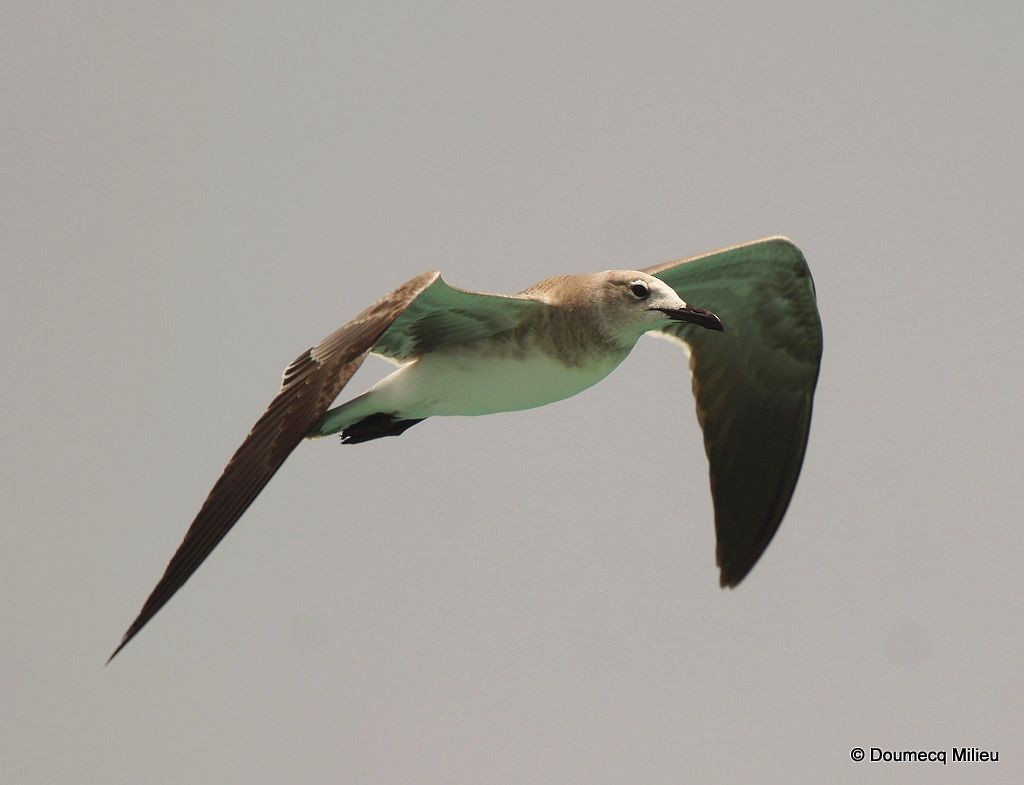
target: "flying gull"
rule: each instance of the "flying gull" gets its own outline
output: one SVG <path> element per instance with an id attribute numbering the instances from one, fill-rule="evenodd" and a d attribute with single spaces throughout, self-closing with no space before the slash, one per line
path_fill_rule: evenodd
<path id="1" fill-rule="evenodd" d="M 734 588 L 758 561 L 777 529 L 792 496 L 804 456 L 822 347 L 822 336 L 812 279 L 801 251 L 786 238 L 774 237 L 648 268 L 552 277 L 511 296 L 455 289 L 432 271 L 406 282 L 294 360 L 285 370 L 280 390 L 224 469 L 153 591 L 110 659 L 117 654 L 183 585 L 238 520 L 301 440 L 340 433 L 344 445 L 397 435 L 432 415 L 478 415 L 533 408 L 573 396 L 600 381 L 620 364 L 645 332 L 677 342 L 689 352 L 693 391 L 709 463 L 721 586 Z M 397 363 L 400 367 L 365 393 L 333 409 L 331 405 L 370 352 Z"/>

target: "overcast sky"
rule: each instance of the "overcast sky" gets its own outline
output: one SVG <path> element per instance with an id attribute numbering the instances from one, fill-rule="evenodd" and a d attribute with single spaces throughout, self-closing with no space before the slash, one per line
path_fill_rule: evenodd
<path id="1" fill-rule="evenodd" d="M 1022 323 L 1024 12 L 1019 4 L 538 4 L 218 3 L 84 3 L 60 10 L 34 2 L 6 2 L 1 44 L 0 339 L 4 372 L 0 553 L 0 767 L 19 785 L 298 783 L 1018 783 L 1024 775 Z M 343 449 L 333 439 L 302 445 L 211 559 L 109 668 L 102 664 L 145 599 L 223 465 L 276 391 L 282 368 L 297 354 L 403 280 L 436 267 L 456 286 L 513 292 L 551 274 L 643 266 L 772 234 L 790 235 L 804 250 L 816 283 L 826 343 L 806 463 L 787 518 L 762 560 L 736 591 L 718 589 L 708 476 L 683 353 L 666 342 L 644 340 L 616 373 L 579 397 L 530 412 L 428 421 L 399 438 Z M 941 749 L 965 745 L 1000 751 L 999 764 L 854 763 L 850 748 Z M 371 361 L 345 392 L 358 393 L 388 368 Z"/>

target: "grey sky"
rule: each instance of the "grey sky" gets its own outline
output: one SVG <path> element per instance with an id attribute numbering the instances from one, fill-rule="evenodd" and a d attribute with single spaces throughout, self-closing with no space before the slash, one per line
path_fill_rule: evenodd
<path id="1" fill-rule="evenodd" d="M 9 783 L 342 783 L 1019 782 L 1024 770 L 1022 447 L 1021 383 L 1024 181 L 1021 157 L 1024 12 L 1018 3 L 863 5 L 516 4 L 362 5 L 93 3 L 62 10 L 10 1 L 1 34 L 0 339 L 5 371 L 0 593 L 0 760 Z M 400 438 L 343 449 L 330 440 L 302 446 L 216 553 L 109 669 L 101 665 L 144 600 L 222 466 L 275 391 L 281 370 L 294 356 L 402 280 L 436 267 L 455 285 L 510 292 L 555 273 L 641 266 L 779 232 L 801 244 L 816 279 L 826 345 L 807 459 L 788 517 L 759 565 L 735 592 L 717 589 L 707 473 L 682 353 L 668 343 L 645 340 L 616 374 L 577 398 L 528 413 L 428 421 Z M 1000 764 L 855 764 L 850 747 L 947 748 L 956 744 L 1000 750 Z M 367 363 L 349 389 L 357 393 L 386 367 Z"/>

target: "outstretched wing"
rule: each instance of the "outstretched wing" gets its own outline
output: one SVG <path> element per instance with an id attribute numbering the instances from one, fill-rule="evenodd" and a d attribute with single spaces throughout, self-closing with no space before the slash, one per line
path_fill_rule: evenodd
<path id="1" fill-rule="evenodd" d="M 158 583 L 112 655 L 110 660 L 134 637 L 188 579 L 237 521 L 311 428 L 322 416 L 387 329 L 400 318 L 414 302 L 440 280 L 440 273 L 429 272 L 408 281 L 294 360 L 284 372 L 281 389 L 229 462 L 205 501 Z"/>
<path id="2" fill-rule="evenodd" d="M 725 333 L 712 332 L 690 325 L 673 325 L 662 330 L 665 336 L 682 340 L 688 346 L 697 414 L 704 436 L 715 515 L 720 585 L 735 587 L 757 562 L 778 528 L 792 496 L 805 453 L 822 348 L 822 333 L 811 275 L 801 251 L 787 239 L 776 236 L 704 255 L 648 268 L 644 271 L 666 282 L 687 302 L 715 312 L 725 325 Z"/>
<path id="3" fill-rule="evenodd" d="M 196 570 L 256 498 L 289 455 L 322 417 L 370 352 L 401 363 L 426 352 L 511 331 L 529 311 L 545 307 L 543 303 L 522 295 L 502 296 L 456 289 L 442 280 L 438 272 L 429 272 L 408 281 L 293 361 L 284 372 L 281 389 L 224 469 L 159 581 L 108 662 L 144 627 Z"/>

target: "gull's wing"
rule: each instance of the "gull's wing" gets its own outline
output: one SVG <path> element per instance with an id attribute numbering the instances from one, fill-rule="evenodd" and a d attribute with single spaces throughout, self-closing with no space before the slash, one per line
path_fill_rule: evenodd
<path id="1" fill-rule="evenodd" d="M 371 349 L 371 353 L 401 363 L 423 354 L 456 345 L 483 339 L 513 330 L 531 314 L 547 307 L 543 301 L 524 295 L 499 295 L 465 290 L 450 286 L 439 278 L 407 307 Z"/>
<path id="2" fill-rule="evenodd" d="M 419 352 L 507 330 L 524 310 L 544 306 L 534 300 L 463 291 L 446 285 L 437 272 L 429 272 L 408 281 L 297 358 L 285 370 L 280 391 L 229 462 L 201 508 L 161 578 L 110 659 L 130 641 L 189 578 L 233 526 L 294 449 L 321 418 L 371 350 L 394 359 L 405 359 Z"/>
<path id="3" fill-rule="evenodd" d="M 805 452 L 822 349 L 822 333 L 811 275 L 801 251 L 785 237 L 765 239 L 644 270 L 667 283 L 687 302 L 715 312 L 726 326 L 724 334 L 689 325 L 673 325 L 663 330 L 664 336 L 683 340 L 689 349 L 692 385 L 709 464 L 717 537 L 717 556 L 721 586 L 737 586 L 761 556 L 777 529 L 792 497 Z"/>

